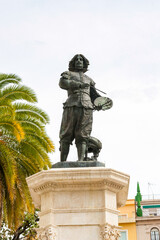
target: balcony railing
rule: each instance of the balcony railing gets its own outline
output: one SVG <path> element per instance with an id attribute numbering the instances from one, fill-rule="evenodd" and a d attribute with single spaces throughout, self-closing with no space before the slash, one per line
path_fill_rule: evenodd
<path id="1" fill-rule="evenodd" d="M 150 194 L 148 195 L 142 195 L 142 201 L 145 200 L 156 200 L 160 199 L 160 194 Z"/>
<path id="2" fill-rule="evenodd" d="M 135 214 L 133 211 L 132 216 L 133 217 L 128 217 L 127 213 L 125 216 L 125 214 L 123 215 L 119 215 L 118 218 L 119 223 L 124 223 L 135 222 Z"/>

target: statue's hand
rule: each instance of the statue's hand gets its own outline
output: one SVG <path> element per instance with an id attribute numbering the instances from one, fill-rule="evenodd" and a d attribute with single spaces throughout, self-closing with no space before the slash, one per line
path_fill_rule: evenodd
<path id="1" fill-rule="evenodd" d="M 100 105 L 98 106 L 94 106 L 94 109 L 98 111 L 102 110 L 102 106 Z"/>
<path id="2" fill-rule="evenodd" d="M 102 110 L 104 111 L 110 109 L 112 107 L 113 103 L 111 99 L 107 99 L 109 100 L 102 106 Z"/>
<path id="3" fill-rule="evenodd" d="M 81 83 L 80 86 L 80 88 L 85 89 L 83 88 L 88 88 L 90 85 L 87 83 Z"/>
<path id="4" fill-rule="evenodd" d="M 111 108 L 113 104 L 112 100 L 110 98 L 104 97 L 100 97 L 96 98 L 94 102 L 94 107 L 95 105 L 94 109 L 99 111 L 100 110 L 107 110 Z"/>

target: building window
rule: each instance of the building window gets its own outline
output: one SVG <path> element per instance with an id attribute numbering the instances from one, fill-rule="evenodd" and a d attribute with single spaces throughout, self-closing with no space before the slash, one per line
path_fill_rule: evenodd
<path id="1" fill-rule="evenodd" d="M 160 240 L 159 234 L 159 230 L 156 228 L 152 228 L 151 231 L 151 240 Z"/>
<path id="2" fill-rule="evenodd" d="M 120 236 L 119 240 L 128 240 L 128 236 L 126 235 L 128 235 L 127 232 L 128 231 L 122 231 L 120 232 Z"/>

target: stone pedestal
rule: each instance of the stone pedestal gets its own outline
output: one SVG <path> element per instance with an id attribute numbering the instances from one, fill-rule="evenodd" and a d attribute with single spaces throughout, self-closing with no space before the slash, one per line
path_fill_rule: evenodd
<path id="1" fill-rule="evenodd" d="M 118 239 L 118 213 L 117 208 L 125 204 L 127 198 L 129 182 L 129 176 L 123 173 L 103 167 L 86 167 L 84 168 L 65 168 L 45 170 L 27 178 L 27 181 L 35 206 L 40 209 L 40 227 L 38 230 L 39 239 L 48 240 L 46 239 L 63 240 L 100 240 Z"/>

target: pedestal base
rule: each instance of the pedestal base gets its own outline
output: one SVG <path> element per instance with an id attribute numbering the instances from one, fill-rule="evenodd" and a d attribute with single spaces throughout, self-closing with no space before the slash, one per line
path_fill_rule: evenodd
<path id="1" fill-rule="evenodd" d="M 75 162 L 67 161 L 65 162 L 57 162 L 57 163 L 52 165 L 52 168 L 71 168 L 86 167 L 105 167 L 105 164 L 101 162 L 97 161 L 77 161 Z"/>
<path id="2" fill-rule="evenodd" d="M 38 239 L 71 240 L 97 240 L 118 239 L 118 214 L 117 207 L 124 205 L 127 198 L 129 182 L 129 176 L 114 170 L 101 167 L 91 167 L 85 168 L 66 168 L 65 169 L 59 168 L 42 171 L 28 178 L 27 181 L 35 206 L 40 209 L 40 227 L 38 231 L 39 237 Z"/>

